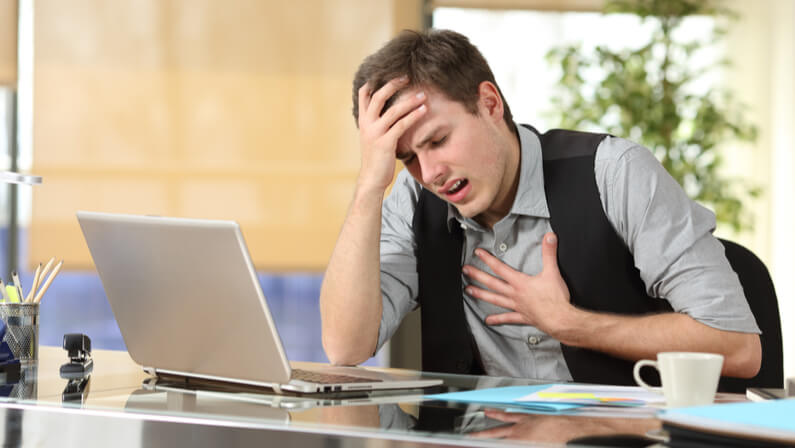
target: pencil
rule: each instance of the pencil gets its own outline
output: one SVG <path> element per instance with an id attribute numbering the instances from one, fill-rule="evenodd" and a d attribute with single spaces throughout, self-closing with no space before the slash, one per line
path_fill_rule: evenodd
<path id="1" fill-rule="evenodd" d="M 42 265 L 43 264 L 39 263 L 35 272 L 30 290 L 24 301 L 29 303 L 34 297 L 35 292 L 38 286 L 39 280 L 40 274 L 41 276 Z"/>
<path id="2" fill-rule="evenodd" d="M 44 278 L 47 274 L 55 261 L 55 257 L 52 257 L 44 267 L 41 272 L 40 275 L 40 280 Z M 42 281 L 38 282 L 41 283 L 41 282 Z"/>
<path id="3" fill-rule="evenodd" d="M 55 267 L 39 291 L 36 295 L 33 302 L 38 303 L 40 302 L 44 294 L 49 287 L 53 280 L 60 270 L 63 264 L 63 260 L 61 260 Z"/>
<path id="4" fill-rule="evenodd" d="M 42 269 L 37 284 L 37 289 L 43 282 L 43 281 L 49 272 L 55 261 L 55 257 L 51 257 L 51 258 Z M 33 295 L 34 299 L 36 294 L 36 293 L 34 290 Z"/>

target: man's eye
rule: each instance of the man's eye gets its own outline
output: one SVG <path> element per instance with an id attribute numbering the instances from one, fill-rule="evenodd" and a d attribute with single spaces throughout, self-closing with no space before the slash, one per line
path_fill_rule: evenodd
<path id="1" fill-rule="evenodd" d="M 434 147 L 438 147 L 442 145 L 446 140 L 447 136 L 445 136 L 435 141 L 431 141 L 431 146 Z"/>
<path id="2" fill-rule="evenodd" d="M 415 153 L 411 152 L 406 152 L 408 153 L 401 154 L 397 154 L 396 157 L 399 161 L 406 165 L 407 165 L 413 161 L 416 157 Z"/>

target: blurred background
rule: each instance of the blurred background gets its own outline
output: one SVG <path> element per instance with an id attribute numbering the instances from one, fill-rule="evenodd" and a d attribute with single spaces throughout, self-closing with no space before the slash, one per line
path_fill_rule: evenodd
<path id="1" fill-rule="evenodd" d="M 769 266 L 778 293 L 784 329 L 786 375 L 795 375 L 795 261 L 795 209 L 792 205 L 795 131 L 795 0 L 718 1 L 713 9 L 667 22 L 680 46 L 661 51 L 660 21 L 644 20 L 644 7 L 666 1 L 639 1 L 622 13 L 604 15 L 605 2 L 592 0 L 296 0 L 289 2 L 259 0 L 0 0 L 0 167 L 43 176 L 42 186 L 0 186 L 0 278 L 17 268 L 27 286 L 38 263 L 57 257 L 66 263 L 41 304 L 41 343 L 58 346 L 65 332 L 86 332 L 98 348 L 125 349 L 74 214 L 79 210 L 238 220 L 291 360 L 325 361 L 320 341 L 318 295 L 323 272 L 347 208 L 359 165 L 358 140 L 351 112 L 351 79 L 361 60 L 403 29 L 450 28 L 466 34 L 488 59 L 517 119 L 543 130 L 561 126 L 603 130 L 638 140 L 654 134 L 657 104 L 679 117 L 679 140 L 642 141 L 681 178 L 688 192 L 719 214 L 718 235 L 747 245 Z M 418 326 L 413 315 L 396 339 L 368 363 L 380 365 L 418 366 Z M 634 99 L 645 88 L 662 99 L 638 106 Z M 681 91 L 669 105 L 662 85 L 680 85 Z M 660 61 L 664 62 L 672 81 L 659 79 Z M 636 81 L 615 80 L 615 73 L 627 74 Z M 701 3 L 669 0 L 670 6 Z M 733 10 L 729 21 L 722 8 Z"/>

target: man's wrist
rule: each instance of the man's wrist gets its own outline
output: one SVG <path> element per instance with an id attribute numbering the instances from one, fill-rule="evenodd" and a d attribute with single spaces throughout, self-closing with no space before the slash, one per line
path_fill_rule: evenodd
<path id="1" fill-rule="evenodd" d="M 365 208 L 374 207 L 380 208 L 383 202 L 386 192 L 386 188 L 374 185 L 358 182 L 355 188 L 353 201 L 354 207 L 358 208 L 365 207 Z"/>
<path id="2" fill-rule="evenodd" d="M 388 185 L 384 186 L 374 182 L 359 178 L 355 186 L 354 195 L 354 199 L 367 198 L 383 198 L 388 188 Z"/>
<path id="3" fill-rule="evenodd" d="M 557 327 L 551 335 L 564 344 L 571 346 L 581 346 L 584 339 L 594 336 L 589 328 L 591 324 L 596 317 L 596 313 L 589 312 L 570 305 L 568 311 L 562 314 L 558 320 Z"/>

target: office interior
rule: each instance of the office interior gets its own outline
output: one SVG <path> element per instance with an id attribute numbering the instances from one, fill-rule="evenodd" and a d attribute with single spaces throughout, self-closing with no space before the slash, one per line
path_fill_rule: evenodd
<path id="1" fill-rule="evenodd" d="M 602 0 L 302 0 L 289 2 L 252 0 L 143 0 L 0 0 L 0 168 L 41 175 L 44 183 L 33 187 L 0 185 L 2 240 L 0 277 L 17 268 L 26 284 L 37 264 L 56 257 L 66 262 L 41 307 L 41 343 L 57 346 L 65 332 L 86 332 L 97 348 L 125 348 L 75 218 L 77 210 L 236 220 L 241 226 L 290 359 L 323 362 L 317 301 L 322 274 L 348 206 L 359 166 L 358 137 L 351 114 L 351 78 L 361 60 L 402 29 L 420 29 L 437 23 L 469 34 L 495 68 L 498 82 L 520 90 L 507 96 L 518 122 L 542 123 L 546 88 L 531 89 L 520 74 L 500 75 L 500 63 L 521 58 L 538 72 L 552 71 L 532 35 L 509 33 L 547 31 L 546 46 L 561 43 L 566 15 L 599 16 Z M 718 80 L 734 90 L 760 134 L 755 143 L 722 147 L 728 173 L 763 187 L 761 197 L 744 205 L 754 215 L 755 229 L 739 233 L 719 226 L 716 234 L 745 244 L 767 264 L 775 284 L 782 318 L 786 377 L 795 376 L 795 260 L 795 208 L 792 203 L 795 137 L 795 0 L 726 1 L 722 3 L 739 13 L 721 50 L 735 62 Z M 408 321 L 402 335 L 367 363 L 418 368 L 417 322 Z M 550 26 L 508 27 L 528 14 Z M 596 25 L 584 32 L 584 39 L 598 39 L 605 32 Z M 630 31 L 613 37 L 631 44 L 636 36 Z M 511 41 L 509 45 L 494 44 L 496 38 Z"/>

